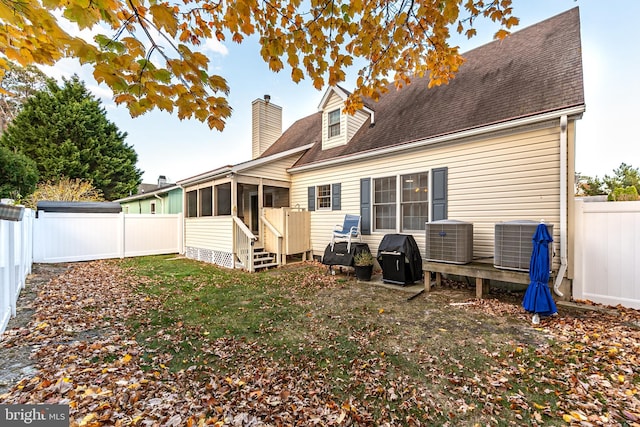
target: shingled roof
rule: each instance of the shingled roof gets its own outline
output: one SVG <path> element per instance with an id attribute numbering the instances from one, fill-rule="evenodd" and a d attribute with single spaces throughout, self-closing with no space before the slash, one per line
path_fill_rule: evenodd
<path id="1" fill-rule="evenodd" d="M 428 79 L 414 79 L 410 85 L 398 91 L 393 88 L 370 107 L 375 111 L 375 125 L 371 127 L 366 122 L 348 144 L 322 151 L 321 136 L 321 114 L 317 113 L 297 121 L 264 153 L 262 157 L 314 142 L 314 146 L 301 157 L 294 167 L 296 167 L 427 139 L 540 114 L 584 105 L 583 79 L 581 51 L 579 11 L 577 7 L 512 34 L 503 40 L 494 41 L 463 54 L 466 60 L 453 80 L 447 85 L 427 89 Z"/>

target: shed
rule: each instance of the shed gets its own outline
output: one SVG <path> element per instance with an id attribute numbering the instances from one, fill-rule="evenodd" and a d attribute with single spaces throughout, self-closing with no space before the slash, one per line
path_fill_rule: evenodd
<path id="1" fill-rule="evenodd" d="M 64 213 L 120 213 L 122 210 L 121 204 L 114 202 L 94 202 L 50 201 L 41 201 L 37 203 L 37 211 Z"/>

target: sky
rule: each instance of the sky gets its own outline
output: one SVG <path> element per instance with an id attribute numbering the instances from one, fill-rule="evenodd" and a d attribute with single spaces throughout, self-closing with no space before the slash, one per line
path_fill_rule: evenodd
<path id="1" fill-rule="evenodd" d="M 231 89 L 228 99 L 234 111 L 223 132 L 209 129 L 207 125 L 194 119 L 181 121 L 174 115 L 164 112 L 154 111 L 132 119 L 126 107 L 114 105 L 109 88 L 94 81 L 89 67 L 80 67 L 76 60 L 64 60 L 44 72 L 58 79 L 70 77 L 75 73 L 102 102 L 109 120 L 116 124 L 120 131 L 127 133 L 126 143 L 133 146 L 138 155 L 138 168 L 143 171 L 143 183 L 155 183 L 160 175 L 165 175 L 170 183 L 226 165 L 236 164 L 251 159 L 251 102 L 267 94 L 271 95 L 271 102 L 283 108 L 283 131 L 296 120 L 316 112 L 324 91 L 316 90 L 308 79 L 296 84 L 291 81 L 289 71 L 271 72 L 261 58 L 256 37 L 239 45 L 230 41 L 222 44 L 211 42 L 204 49 L 211 61 L 209 71 L 225 77 Z M 640 168 L 640 139 L 637 128 L 640 99 L 640 51 L 636 20 L 640 13 L 640 0 L 601 1 L 597 0 L 513 0 L 514 15 L 521 19 L 514 32 L 577 6 L 580 10 L 586 112 L 577 124 L 576 155 L 576 171 L 584 175 L 597 176 L 610 175 L 623 162 Z M 497 28 L 487 20 L 476 20 L 478 35 L 469 40 L 462 36 L 452 38 L 451 43 L 459 46 L 462 53 L 491 41 Z M 353 89 L 358 69 L 347 70 L 347 80 L 340 86 Z"/>

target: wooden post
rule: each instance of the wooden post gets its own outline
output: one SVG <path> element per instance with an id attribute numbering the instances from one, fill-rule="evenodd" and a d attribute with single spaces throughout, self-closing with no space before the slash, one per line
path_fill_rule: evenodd
<path id="1" fill-rule="evenodd" d="M 489 279 L 479 278 L 481 277 L 476 277 L 476 298 L 478 299 L 482 299 L 489 291 Z"/>
<path id="2" fill-rule="evenodd" d="M 430 271 L 423 271 L 424 279 L 424 289 L 426 292 L 430 292 Z"/>

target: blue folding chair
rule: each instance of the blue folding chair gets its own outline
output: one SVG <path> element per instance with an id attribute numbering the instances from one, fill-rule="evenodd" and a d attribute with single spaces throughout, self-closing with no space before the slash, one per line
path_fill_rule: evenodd
<path id="1" fill-rule="evenodd" d="M 331 249 L 333 252 L 335 243 L 339 241 L 347 241 L 347 252 L 350 252 L 351 241 L 357 239 L 361 242 L 361 238 L 360 227 L 361 219 L 360 215 L 356 215 L 346 214 L 342 225 L 338 224 L 333 231 L 331 242 Z"/>

